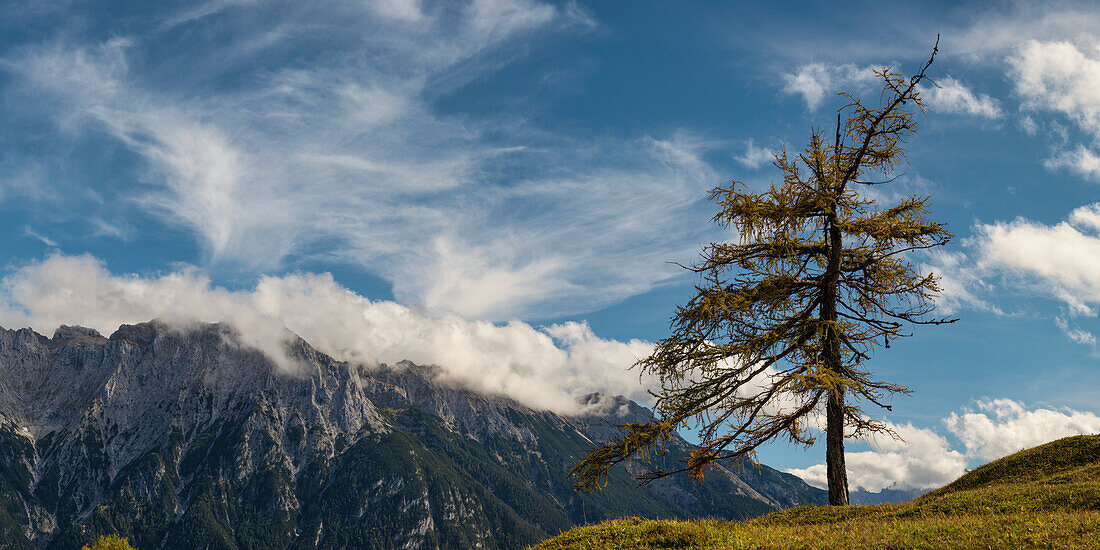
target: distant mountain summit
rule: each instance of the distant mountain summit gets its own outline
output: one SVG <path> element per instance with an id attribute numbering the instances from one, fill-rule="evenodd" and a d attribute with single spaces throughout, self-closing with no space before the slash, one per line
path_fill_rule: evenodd
<path id="1" fill-rule="evenodd" d="M 289 375 L 261 352 L 241 344 L 236 331 L 220 323 L 180 329 L 154 322 L 123 326 L 108 338 L 89 328 L 61 326 L 50 339 L 29 329 L 0 331 L 0 549 L 73 549 L 109 532 L 125 536 L 139 549 L 379 548 L 521 548 L 576 525 L 620 516 L 745 518 L 792 505 L 824 502 L 824 493 L 791 476 L 763 466 L 723 469 L 700 485 L 685 478 L 672 478 L 638 488 L 622 467 L 613 472 L 604 491 L 577 495 L 564 476 L 592 445 L 614 434 L 613 423 L 647 420 L 652 413 L 626 398 L 588 395 L 586 413 L 573 418 L 531 409 L 505 397 L 482 395 L 438 381 L 439 369 L 407 363 L 370 369 L 334 360 L 300 339 L 287 346 L 300 371 Z M 690 446 L 680 439 L 670 445 L 669 460 L 679 458 Z"/>

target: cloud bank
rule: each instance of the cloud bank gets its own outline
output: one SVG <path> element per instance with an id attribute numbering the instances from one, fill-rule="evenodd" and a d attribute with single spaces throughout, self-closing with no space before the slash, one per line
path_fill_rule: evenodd
<path id="1" fill-rule="evenodd" d="M 626 368 L 652 351 L 652 343 L 636 340 L 621 342 L 597 337 L 587 324 L 572 322 L 539 327 L 520 322 L 501 324 L 468 320 L 453 314 L 433 315 L 389 301 L 371 301 L 341 286 L 326 274 L 298 274 L 263 278 L 251 289 L 233 290 L 217 287 L 197 269 L 185 266 L 170 272 L 148 276 L 111 274 L 101 261 L 89 255 L 71 256 L 56 254 L 14 270 L 0 281 L 0 325 L 11 328 L 29 326 L 48 335 L 60 324 L 81 324 L 109 334 L 122 324 L 157 319 L 180 326 L 198 322 L 226 322 L 238 328 L 243 342 L 262 350 L 292 371 L 294 364 L 283 352 L 288 329 L 336 359 L 368 365 L 409 361 L 440 366 L 440 381 L 488 394 L 507 396 L 533 408 L 567 414 L 581 412 L 576 397 L 594 391 L 623 395 L 646 404 L 654 381 Z M 1014 400 L 979 400 L 975 409 L 950 414 L 942 423 L 961 442 L 966 451 L 955 450 L 944 436 L 931 429 L 890 423 L 905 442 L 880 437 L 868 441 L 871 450 L 847 453 L 852 486 L 875 492 L 884 488 L 929 488 L 942 485 L 964 473 L 971 459 L 989 460 L 1063 436 L 1100 431 L 1100 416 L 1068 409 L 1028 408 Z M 790 471 L 817 486 L 825 486 L 823 463 Z"/>
<path id="2" fill-rule="evenodd" d="M 567 414 L 578 412 L 577 396 L 595 391 L 622 395 L 648 403 L 647 387 L 628 366 L 651 351 L 652 344 L 640 341 L 620 342 L 598 338 L 586 324 L 573 322 L 539 327 L 516 321 L 504 324 L 467 320 L 451 313 L 435 317 L 390 301 L 370 301 L 337 284 L 330 275 L 302 274 L 262 278 L 251 290 L 221 289 L 192 267 L 152 276 L 112 275 L 100 261 L 88 255 L 75 256 L 55 255 L 12 271 L 0 285 L 0 325 L 8 328 L 29 326 L 48 335 L 60 324 L 80 324 L 110 335 L 119 325 L 157 319 L 177 325 L 199 322 L 226 322 L 238 328 L 244 343 L 259 348 L 291 370 L 294 364 L 285 356 L 283 343 L 291 330 L 322 351 L 340 360 L 371 365 L 405 360 L 442 367 L 441 380 L 487 394 L 508 396 L 530 407 Z"/>

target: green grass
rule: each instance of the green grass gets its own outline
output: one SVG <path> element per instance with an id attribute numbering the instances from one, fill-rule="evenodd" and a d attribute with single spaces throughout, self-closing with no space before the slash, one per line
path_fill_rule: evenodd
<path id="1" fill-rule="evenodd" d="M 652 521 L 635 518 L 621 519 L 574 529 L 532 548 L 541 550 L 690 549 L 1014 549 L 1021 548 L 1100 549 L 1100 436 L 1075 436 L 1023 451 L 975 469 L 951 484 L 906 503 L 843 507 L 807 506 L 793 508 L 743 522 L 715 520 L 691 521 Z"/>

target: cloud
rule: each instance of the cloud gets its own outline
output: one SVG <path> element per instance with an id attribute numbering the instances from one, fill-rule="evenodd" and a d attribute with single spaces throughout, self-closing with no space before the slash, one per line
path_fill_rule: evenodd
<path id="1" fill-rule="evenodd" d="M 1066 117 L 1095 140 L 1100 140 L 1100 59 L 1098 55 L 1100 43 L 1083 38 L 1076 43 L 1064 40 L 1050 41 L 1028 40 L 1018 47 L 1014 55 L 1008 58 L 1010 78 L 1014 81 L 1016 94 L 1020 96 L 1025 109 L 1058 113 Z M 1100 179 L 1100 157 L 1088 146 L 1078 145 L 1074 148 L 1058 152 L 1044 163 L 1048 169 L 1066 168 L 1092 180 Z M 1034 133 L 1034 122 L 1024 126 L 1030 133 Z M 1062 141 L 1061 147 L 1068 139 L 1068 134 Z"/>
<path id="2" fill-rule="evenodd" d="M 159 27 L 163 29 L 168 29 L 183 24 L 189 23 L 212 16 L 233 8 L 246 6 L 258 3 L 260 0 L 208 0 L 208 1 L 191 6 L 172 15 L 165 19 Z M 393 2 L 380 1 L 379 4 L 388 4 Z"/>
<path id="3" fill-rule="evenodd" d="M 878 80 L 874 72 L 879 66 L 858 67 L 852 64 L 809 63 L 801 66 L 794 72 L 783 75 L 784 86 L 783 92 L 793 95 L 801 95 L 809 110 L 816 111 L 827 96 L 843 91 L 859 91 L 867 88 L 869 84 Z"/>
<path id="4" fill-rule="evenodd" d="M 559 7 L 530 0 L 476 0 L 454 10 L 436 10 L 415 1 L 368 2 L 369 8 L 329 5 L 314 10 L 285 5 L 254 19 L 254 3 L 221 0 L 166 19 L 180 29 L 195 24 L 194 33 L 232 20 L 234 32 L 182 50 L 165 43 L 179 32 L 132 36 L 95 44 L 58 41 L 28 47 L 4 58 L 3 65 L 14 77 L 6 92 L 13 104 L 33 105 L 27 115 L 54 122 L 69 140 L 104 138 L 137 157 L 137 167 L 104 192 L 108 199 L 87 223 L 117 226 L 139 213 L 190 231 L 203 250 L 203 268 L 239 278 L 323 262 L 354 265 L 390 280 L 400 301 L 485 319 L 538 318 L 589 311 L 657 287 L 682 273 L 665 262 L 688 260 L 711 233 L 704 193 L 720 179 L 702 158 L 709 145 L 684 131 L 655 136 L 583 139 L 543 130 L 524 120 L 524 114 L 447 112 L 436 102 L 469 82 L 490 77 L 551 33 L 558 37 L 590 28 L 596 21 L 575 3 Z M 296 42 L 313 44 L 325 54 L 302 63 L 286 49 Z M 145 56 L 153 45 L 161 53 L 153 65 Z M 228 74 L 240 75 L 231 86 L 217 85 Z M 173 67 L 168 75 L 152 66 Z"/>
<path id="5" fill-rule="evenodd" d="M 1076 227 L 1096 232 L 1100 232 L 1100 203 L 1093 204 L 1084 206 L 1077 208 L 1071 212 L 1068 218 L 1069 223 Z"/>
<path id="6" fill-rule="evenodd" d="M 58 246 L 56 241 L 35 231 L 28 226 L 24 226 L 23 230 L 25 235 L 29 237 L 37 240 L 43 243 L 48 247 L 55 248 Z"/>
<path id="7" fill-rule="evenodd" d="M 973 17 L 973 23 L 957 32 L 945 32 L 941 49 L 946 53 L 962 55 L 978 62 L 999 61 L 1004 53 L 1017 48 L 1025 41 L 1050 42 L 1078 36 L 1100 35 L 1100 18 L 1091 4 L 1067 2 L 1059 4 L 1018 2 L 1008 6 L 1002 5 Z M 936 19 L 935 26 L 942 26 L 942 21 Z"/>
<path id="8" fill-rule="evenodd" d="M 405 21 L 419 21 L 423 16 L 421 2 L 420 0 L 378 0 L 378 1 L 370 3 L 371 7 L 376 10 L 379 14 Z"/>
<path id="9" fill-rule="evenodd" d="M 810 110 L 815 111 L 829 95 L 844 91 L 859 92 L 869 90 L 872 83 L 878 82 L 879 78 L 873 72 L 883 67 L 874 65 L 859 67 L 853 64 L 837 64 L 811 63 L 800 66 L 795 72 L 784 75 L 784 93 L 801 96 Z M 948 77 L 937 81 L 937 86 L 921 86 L 920 91 L 930 110 L 939 112 L 972 116 L 990 119 L 1000 118 L 1002 113 L 999 101 L 985 94 L 976 94 L 966 86 L 955 79 Z"/>
<path id="10" fill-rule="evenodd" d="M 946 439 L 929 429 L 915 427 L 910 424 L 901 425 L 886 423 L 905 441 L 898 441 L 888 437 L 877 437 L 869 441 L 871 451 L 846 452 L 845 459 L 849 474 L 850 490 L 860 488 L 874 493 L 887 488 L 899 489 L 908 488 L 928 489 L 944 485 L 966 472 L 967 461 L 961 452 L 949 449 L 950 445 Z M 804 469 L 790 469 L 786 471 L 802 478 L 811 485 L 821 488 L 827 488 L 827 473 L 825 464 L 817 464 Z"/>
<path id="11" fill-rule="evenodd" d="M 1045 161 L 1044 164 L 1047 168 L 1052 169 L 1066 168 L 1084 177 L 1095 180 L 1100 180 L 1100 157 L 1090 149 L 1080 144 L 1075 150 L 1069 151 L 1064 151 Z"/>
<path id="12" fill-rule="evenodd" d="M 1007 314 L 988 299 L 1003 288 L 1024 292 L 1028 295 L 1052 298 L 1063 303 L 1066 308 L 1062 315 L 1054 317 L 1054 324 L 1073 342 L 1096 348 L 1094 332 L 1072 324 L 1064 317 L 1065 313 L 1075 316 L 1095 316 L 1100 299 L 1100 202 L 1076 208 L 1060 223 L 1046 224 L 1020 217 L 1009 222 L 977 223 L 972 230 L 973 236 L 963 241 L 966 252 L 950 252 L 936 251 L 926 255 L 920 266 L 922 271 L 936 273 L 941 279 L 942 293 L 936 304 L 949 315 L 965 309 L 990 312 L 1000 315 Z"/>
<path id="13" fill-rule="evenodd" d="M 292 372 L 294 363 L 285 356 L 283 344 L 288 329 L 336 359 L 369 365 L 381 363 L 394 364 L 404 359 L 442 367 L 441 380 L 483 393 L 508 396 L 530 407 L 564 413 L 578 413 L 577 397 L 594 391 L 622 395 L 648 403 L 647 382 L 627 367 L 652 351 L 652 344 L 637 340 L 622 342 L 598 338 L 586 323 L 571 322 L 538 328 L 518 321 L 504 324 L 468 320 L 452 314 L 432 316 L 397 303 L 366 299 L 337 284 L 329 274 L 300 274 L 262 278 L 252 289 L 232 290 L 218 287 L 192 266 L 156 275 L 113 275 L 95 257 L 54 255 L 14 270 L 0 282 L 0 325 L 11 328 L 29 326 L 48 335 L 60 324 L 80 324 L 110 335 L 120 325 L 158 319 L 181 327 L 193 322 L 226 322 L 239 329 L 243 342 L 264 351 Z"/>
<path id="14" fill-rule="evenodd" d="M 6 158 L 0 161 L 0 205 L 10 206 L 17 199 L 26 203 L 46 203 L 57 199 L 57 193 L 48 183 L 47 170 L 39 164 L 33 163 L 25 164 Z"/>
<path id="15" fill-rule="evenodd" d="M 1096 225 L 1097 211 L 1100 205 L 1095 204 L 1077 208 L 1069 215 L 1069 220 L 1050 225 L 1019 218 L 1007 223 L 978 224 L 975 228 L 975 235 L 970 244 L 979 254 L 975 269 L 987 272 L 1007 272 L 1023 283 L 1031 283 L 1034 289 L 1064 301 L 1073 313 L 1092 315 L 1094 305 L 1100 302 L 1100 234 Z"/>
<path id="16" fill-rule="evenodd" d="M 999 101 L 985 94 L 976 95 L 967 87 L 953 78 L 949 77 L 937 80 L 937 86 L 923 87 L 920 92 L 927 105 L 929 110 L 946 113 L 967 115 L 990 119 L 1000 118 L 1002 114 Z"/>
<path id="17" fill-rule="evenodd" d="M 887 423 L 901 436 L 901 440 L 878 436 L 868 440 L 870 451 L 847 452 L 845 456 L 850 487 L 876 492 L 886 488 L 903 489 L 908 488 L 929 489 L 945 485 L 962 475 L 975 461 L 988 462 L 1027 448 L 1043 444 L 1063 437 L 1100 432 L 1100 417 L 1090 412 L 1029 406 L 1010 399 L 984 399 L 976 400 L 977 411 L 965 408 L 961 414 L 952 411 L 942 422 L 943 427 L 960 442 L 965 451 L 953 449 L 954 445 L 934 429 Z M 827 476 L 824 464 L 817 464 L 807 468 L 786 470 L 821 488 L 827 488 Z"/>
<path id="18" fill-rule="evenodd" d="M 981 5 L 968 4 L 964 10 L 949 11 L 934 9 L 914 10 L 903 4 L 881 4 L 879 10 L 865 20 L 872 22 L 859 33 L 839 33 L 822 30 L 844 24 L 851 13 L 843 10 L 821 10 L 805 23 L 797 23 L 789 17 L 743 17 L 727 22 L 732 32 L 726 33 L 732 43 L 749 51 L 761 60 L 793 60 L 804 62 L 809 55 L 817 62 L 857 63 L 887 59 L 917 62 L 925 62 L 937 37 L 941 35 L 937 66 L 958 61 L 974 66 L 1000 65 L 1006 54 L 1026 39 L 1057 40 L 1084 35 L 1100 36 L 1100 16 L 1091 3 L 1078 0 L 1061 0 L 1053 2 L 1000 2 Z"/>
<path id="19" fill-rule="evenodd" d="M 129 40 L 115 39 L 90 50 L 69 51 L 56 47 L 34 52 L 15 64 L 15 69 L 26 77 L 29 87 L 54 94 L 68 106 L 63 123 L 76 129 L 93 123 L 150 160 L 150 172 L 147 177 L 163 186 L 164 191 L 139 195 L 136 199 L 150 209 L 201 233 L 208 244 L 213 257 L 218 258 L 230 251 L 236 227 L 255 223 L 265 218 L 275 222 L 281 219 L 265 209 L 252 213 L 240 206 L 244 173 L 248 170 L 243 155 L 225 134 L 212 124 L 194 121 L 182 108 L 157 103 L 154 99 L 130 89 L 126 80 L 127 71 L 126 52 L 133 44 Z M 278 235 L 272 223 L 261 223 L 264 229 Z"/>
<path id="20" fill-rule="evenodd" d="M 755 146 L 754 140 L 751 139 L 747 141 L 744 154 L 733 158 L 750 169 L 755 170 L 766 164 L 773 162 L 775 158 L 776 152 L 769 148 Z"/>
<path id="21" fill-rule="evenodd" d="M 1022 403 L 1008 399 L 982 399 L 977 402 L 977 410 L 965 410 L 961 415 L 953 413 L 944 420 L 944 426 L 965 445 L 967 455 L 985 460 L 994 460 L 1018 451 L 1068 436 L 1100 433 L 1100 415 L 1066 408 L 1056 409 L 1041 407 L 1028 410 Z"/>
<path id="22" fill-rule="evenodd" d="M 1068 41 L 1043 42 L 1036 40 L 1027 40 L 1008 58 L 1010 76 L 1014 81 L 1016 93 L 1022 98 L 1025 106 L 1033 109 L 1057 112 L 1067 116 L 1095 135 L 1100 135 L 1100 61 L 1075 44 Z"/>
<path id="23" fill-rule="evenodd" d="M 525 29 L 536 28 L 550 21 L 558 15 L 557 9 L 553 6 L 529 0 L 474 0 L 467 9 L 471 30 L 486 41 L 493 42 Z"/>
<path id="24" fill-rule="evenodd" d="M 991 287 L 973 267 L 972 262 L 964 252 L 948 252 L 937 250 L 929 253 L 926 261 L 919 265 L 920 273 L 934 273 L 939 279 L 941 294 L 936 299 L 936 306 L 944 315 L 952 315 L 963 309 L 969 309 L 1004 314 L 1001 309 L 978 296 L 977 293 L 984 290 L 988 291 Z"/>
<path id="25" fill-rule="evenodd" d="M 1029 115 L 1022 115 L 1019 120 L 1020 127 L 1024 130 L 1027 135 L 1031 136 L 1035 136 L 1039 130 L 1038 125 L 1033 118 Z"/>
<path id="26" fill-rule="evenodd" d="M 1063 318 L 1056 318 L 1055 323 L 1066 335 L 1069 338 L 1076 343 L 1090 346 L 1095 348 L 1097 341 L 1093 334 L 1085 330 L 1075 327 L 1070 326 L 1067 320 Z"/>

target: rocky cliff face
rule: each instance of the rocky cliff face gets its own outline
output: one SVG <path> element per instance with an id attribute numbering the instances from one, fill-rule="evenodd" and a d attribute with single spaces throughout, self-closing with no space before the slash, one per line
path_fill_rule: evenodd
<path id="1" fill-rule="evenodd" d="M 603 491 L 579 496 L 563 478 L 593 443 L 613 435 L 612 423 L 648 418 L 649 411 L 623 398 L 592 396 L 588 415 L 569 417 L 533 410 L 505 398 L 480 395 L 438 383 L 434 368 L 407 363 L 371 369 L 335 361 L 299 339 L 289 346 L 298 366 L 290 375 L 258 351 L 242 346 L 231 328 L 217 324 L 178 329 L 154 322 L 122 327 L 108 338 L 88 329 L 62 326 L 51 339 L 26 329 L 0 333 L 0 548 L 77 548 L 102 533 L 126 535 L 139 548 L 519 548 L 578 524 L 622 515 L 743 518 L 794 504 L 823 502 L 823 494 L 793 477 L 764 467 L 726 469 L 701 486 L 683 478 L 637 488 L 623 470 L 614 473 Z M 670 451 L 673 458 L 688 447 L 678 440 Z"/>

